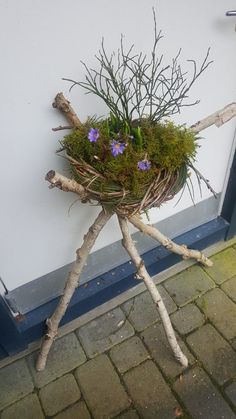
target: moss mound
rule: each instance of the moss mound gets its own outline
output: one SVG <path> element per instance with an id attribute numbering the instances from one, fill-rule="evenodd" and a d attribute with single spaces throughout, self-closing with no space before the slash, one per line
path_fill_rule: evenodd
<path id="1" fill-rule="evenodd" d="M 115 191 L 121 189 L 130 192 L 134 200 L 142 199 L 148 187 L 158 175 L 162 171 L 173 173 L 179 170 L 182 175 L 181 188 L 186 180 L 187 174 L 186 166 L 188 161 L 194 159 L 196 152 L 196 139 L 194 133 L 190 130 L 182 126 L 177 126 L 170 122 L 160 123 L 154 124 L 144 119 L 140 121 L 133 121 L 131 130 L 124 126 L 119 126 L 110 118 L 102 120 L 97 120 L 93 118 L 89 118 L 85 123 L 74 129 L 72 133 L 64 137 L 62 144 L 68 155 L 78 162 L 88 164 L 100 174 L 101 176 L 93 181 L 95 190 L 102 193 Z M 71 164 L 73 175 L 78 182 L 83 183 L 83 179 L 75 164 Z M 91 129 L 97 130 L 98 137 L 95 141 L 91 142 L 88 137 Z M 115 147 L 111 145 L 115 142 L 122 151 L 115 156 L 113 151 Z"/>

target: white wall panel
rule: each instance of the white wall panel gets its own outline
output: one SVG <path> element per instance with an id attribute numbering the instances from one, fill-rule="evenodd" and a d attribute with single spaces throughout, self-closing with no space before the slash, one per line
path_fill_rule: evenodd
<path id="1" fill-rule="evenodd" d="M 10 290 L 70 262 L 84 234 L 98 211 L 97 207 L 84 206 L 76 201 L 68 216 L 68 208 L 76 197 L 56 190 L 49 191 L 43 177 L 50 168 L 66 173 L 67 169 L 64 161 L 54 154 L 63 133 L 53 133 L 50 128 L 64 123 L 62 116 L 50 106 L 56 93 L 62 90 L 72 103 L 82 120 L 89 114 L 105 115 L 106 110 L 104 105 L 91 96 L 84 96 L 82 90 L 75 88 L 69 95 L 67 83 L 62 81 L 62 77 L 83 79 L 84 70 L 80 63 L 81 59 L 90 65 L 94 65 L 94 57 L 103 35 L 108 51 L 119 46 L 120 33 L 124 34 L 128 44 L 134 42 L 139 50 L 150 51 L 153 35 L 152 10 L 153 0 L 121 0 L 117 1 L 105 0 L 96 1 L 66 0 L 0 0 L 1 100 L 0 104 L 1 124 L 1 148 L 0 181 L 1 195 L 0 274 Z M 189 124 L 234 100 L 236 83 L 235 74 L 236 65 L 234 19 L 224 17 L 225 10 L 232 8 L 232 1 L 208 0 L 202 2 L 190 1 L 158 0 L 157 5 L 157 20 L 165 35 L 160 45 L 160 50 L 165 52 L 167 58 L 173 57 L 181 46 L 183 50 L 182 57 L 183 62 L 188 58 L 203 59 L 208 46 L 212 48 L 211 57 L 215 62 L 193 87 L 191 99 L 202 98 L 201 104 L 194 108 L 187 108 L 178 120 Z M 235 126 L 233 121 L 219 130 L 211 128 L 205 132 L 198 158 L 198 166 L 219 193 L 222 189 Z M 192 205 L 190 197 L 186 193 L 178 206 L 174 208 L 174 201 L 164 205 L 161 210 L 151 210 L 151 221 L 157 222 Z M 116 220 L 112 219 L 98 240 L 96 250 L 120 238 Z M 209 191 L 203 188 L 203 198 L 197 193 L 196 202 L 209 197 Z"/>

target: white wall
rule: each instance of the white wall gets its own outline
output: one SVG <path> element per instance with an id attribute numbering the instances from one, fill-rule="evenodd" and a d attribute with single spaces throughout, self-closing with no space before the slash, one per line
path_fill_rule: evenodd
<path id="1" fill-rule="evenodd" d="M 84 206 L 77 202 L 68 214 L 68 208 L 76 197 L 57 190 L 49 190 L 44 180 L 45 173 L 51 168 L 66 173 L 67 168 L 64 161 L 55 155 L 62 133 L 53 133 L 50 128 L 64 123 L 62 116 L 50 106 L 56 93 L 62 90 L 71 101 L 82 120 L 89 114 L 103 115 L 106 111 L 102 103 L 91 96 L 84 96 L 82 90 L 75 88 L 69 95 L 67 83 L 62 81 L 62 76 L 82 80 L 84 72 L 80 59 L 93 66 L 93 57 L 100 45 L 100 39 L 104 36 L 108 50 L 118 47 L 121 32 L 125 35 L 127 42 L 135 43 L 138 50 L 149 51 L 152 40 L 152 7 L 156 2 L 152 0 L 102 0 L 98 2 L 77 0 L 0 0 L 1 92 L 1 188 L 1 223 L 0 274 L 9 289 L 13 289 L 71 261 L 74 256 L 74 250 L 81 242 L 82 237 L 98 211 L 97 207 Z M 181 45 L 183 49 L 182 58 L 202 59 L 208 46 L 212 47 L 211 56 L 215 62 L 207 73 L 203 75 L 192 91 L 192 98 L 201 97 L 203 102 L 195 108 L 187 108 L 179 120 L 191 123 L 234 100 L 235 86 L 235 43 L 234 20 L 223 16 L 226 10 L 232 8 L 232 2 L 228 0 L 206 0 L 202 2 L 179 0 L 159 0 L 157 5 L 158 25 L 163 29 L 166 36 L 161 45 L 167 57 L 173 57 Z M 199 154 L 199 167 L 211 181 L 217 191 L 221 191 L 233 136 L 234 122 L 218 131 L 213 128 L 207 130 Z M 186 194 L 176 209 L 171 201 L 160 210 L 151 210 L 152 222 L 162 219 L 191 205 L 191 201 Z M 105 229 L 94 249 L 98 249 L 121 238 L 114 218 Z M 203 199 L 210 195 L 204 188 Z"/>

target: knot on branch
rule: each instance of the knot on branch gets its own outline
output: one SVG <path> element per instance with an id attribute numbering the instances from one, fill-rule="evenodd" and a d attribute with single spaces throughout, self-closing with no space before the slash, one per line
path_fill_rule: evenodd
<path id="1" fill-rule="evenodd" d="M 45 179 L 46 181 L 51 182 L 51 181 L 55 176 L 55 171 L 53 170 L 51 170 L 46 174 Z"/>
<path id="2" fill-rule="evenodd" d="M 69 109 L 70 102 L 64 98 L 64 96 L 62 92 L 61 92 L 57 94 L 52 104 L 53 108 L 57 108 L 62 111 L 66 113 L 69 112 L 70 108 Z"/>
<path id="3" fill-rule="evenodd" d="M 138 266 L 138 270 L 141 269 L 144 265 L 144 261 L 142 258 Z"/>
<path id="4" fill-rule="evenodd" d="M 163 245 L 167 250 L 171 250 L 173 248 L 173 244 L 171 240 L 168 238 L 167 238 L 163 241 Z"/>
<path id="5" fill-rule="evenodd" d="M 62 183 L 59 181 L 55 181 L 57 182 L 51 183 L 51 185 L 49 185 L 49 188 L 52 189 L 55 187 L 57 187 L 57 188 L 62 190 Z"/>

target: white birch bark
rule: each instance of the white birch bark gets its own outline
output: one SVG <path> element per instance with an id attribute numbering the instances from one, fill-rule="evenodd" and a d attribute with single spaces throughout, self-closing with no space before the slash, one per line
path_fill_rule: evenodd
<path id="1" fill-rule="evenodd" d="M 236 116 L 236 103 L 231 103 L 221 109 L 201 120 L 192 125 L 191 128 L 195 133 L 198 133 L 212 125 L 216 125 L 218 127 L 222 126 L 224 124 L 229 121 L 234 117 Z"/>

